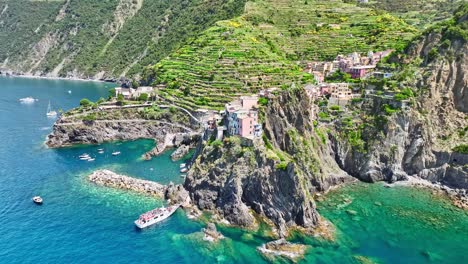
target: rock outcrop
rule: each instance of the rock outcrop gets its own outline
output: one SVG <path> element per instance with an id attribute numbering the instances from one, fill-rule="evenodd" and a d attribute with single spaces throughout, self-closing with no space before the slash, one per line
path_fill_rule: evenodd
<path id="1" fill-rule="evenodd" d="M 69 146 L 76 144 L 97 144 L 110 141 L 124 141 L 140 139 L 154 139 L 157 145 L 150 151 L 143 155 L 143 159 L 149 160 L 154 156 L 158 155 L 168 148 L 184 146 L 184 150 L 199 141 L 200 136 L 199 132 L 188 127 L 164 121 L 138 119 L 126 121 L 124 120 L 99 120 L 92 122 L 73 121 L 73 122 L 61 118 L 54 124 L 53 131 L 46 139 L 46 145 L 53 148 Z"/>
<path id="2" fill-rule="evenodd" d="M 181 159 L 186 155 L 189 153 L 190 149 L 191 148 L 187 145 L 180 145 L 171 155 L 171 159 L 174 161 L 180 160 Z"/>
<path id="3" fill-rule="evenodd" d="M 304 257 L 306 252 L 307 246 L 300 244 L 296 244 L 289 242 L 284 239 L 280 239 L 278 240 L 269 242 L 257 248 L 258 251 L 264 255 L 267 259 L 272 260 L 276 257 L 284 257 L 294 262 L 296 262 Z"/>
<path id="4" fill-rule="evenodd" d="M 224 236 L 219 232 L 218 232 L 214 223 L 208 223 L 206 228 L 203 228 L 202 231 L 204 232 L 204 236 L 203 240 L 211 242 L 216 242 L 219 240 L 224 238 Z"/>
<path id="5" fill-rule="evenodd" d="M 265 111 L 265 137 L 252 140 L 230 137 L 225 139 L 223 146 L 214 146 L 206 145 L 188 173 L 184 186 L 191 194 L 192 201 L 201 209 L 215 211 L 231 224 L 247 227 L 255 226 L 254 212 L 272 221 L 276 226 L 279 236 L 286 236 L 289 228 L 297 225 L 309 228 L 315 227 L 320 220 L 313 198 L 316 191 L 326 189 L 330 186 L 351 180 L 347 174 L 341 171 L 331 155 L 328 145 L 320 144 L 320 140 L 313 132 L 313 120 L 310 112 L 311 103 L 303 90 L 297 90 L 288 93 L 284 93 L 272 102 Z"/>
<path id="6" fill-rule="evenodd" d="M 406 179 L 408 175 L 414 175 L 433 182 L 438 182 L 454 188 L 468 188 L 468 155 L 452 151 L 456 145 L 468 145 L 468 136 L 466 132 L 468 125 L 467 115 L 468 111 L 468 44 L 465 40 L 458 38 L 451 38 L 439 32 L 431 32 L 409 47 L 406 54 L 400 57 L 398 62 L 415 64 L 415 73 L 408 79 L 400 82 L 399 86 L 411 87 L 416 94 L 412 101 L 412 105 L 386 118 L 386 122 L 378 129 L 372 128 L 362 131 L 368 148 L 364 151 L 359 150 L 335 134 L 332 137 L 335 156 L 341 168 L 350 174 L 362 180 L 370 182 L 385 180 L 390 182 Z M 369 103 L 368 109 L 361 109 L 362 115 L 386 116 L 382 109 L 383 103 L 381 99 L 376 98 Z M 466 24 L 467 16 L 460 17 Z"/>

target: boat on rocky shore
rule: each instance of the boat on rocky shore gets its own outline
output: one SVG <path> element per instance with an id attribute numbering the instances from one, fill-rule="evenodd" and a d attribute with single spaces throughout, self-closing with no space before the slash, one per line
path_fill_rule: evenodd
<path id="1" fill-rule="evenodd" d="M 171 216 L 180 206 L 179 204 L 175 204 L 177 205 L 170 206 L 166 208 L 166 207 L 157 208 L 143 214 L 134 222 L 137 227 L 141 229 L 148 227 L 164 220 Z"/>

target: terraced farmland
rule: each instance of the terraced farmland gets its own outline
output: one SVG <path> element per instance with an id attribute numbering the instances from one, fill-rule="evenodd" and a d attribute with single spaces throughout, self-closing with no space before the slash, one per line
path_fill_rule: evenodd
<path id="1" fill-rule="evenodd" d="M 311 80 L 311 76 L 302 73 L 298 61 L 323 60 L 333 59 L 338 53 L 365 52 L 372 50 L 397 49 L 403 48 L 406 44 L 418 31 L 402 20 L 382 11 L 377 11 L 336 0 L 329 1 L 279 0 L 259 0 L 248 2 L 243 15 L 237 18 L 219 22 L 211 28 L 167 58 L 147 69 L 145 75 L 146 79 L 154 80 L 154 84 L 165 84 L 168 88 L 161 91 L 162 96 L 190 109 L 205 108 L 219 109 L 227 102 L 240 95 L 256 92 L 261 88 L 278 87 L 287 87 L 294 83 L 303 83 Z"/>

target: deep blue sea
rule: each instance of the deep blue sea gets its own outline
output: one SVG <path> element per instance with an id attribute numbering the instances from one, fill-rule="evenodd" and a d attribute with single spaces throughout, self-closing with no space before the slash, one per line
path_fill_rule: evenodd
<path id="1" fill-rule="evenodd" d="M 247 232 L 237 229 L 219 227 L 227 239 L 215 245 L 202 241 L 200 230 L 205 224 L 187 219 L 184 212 L 180 210 L 171 218 L 147 230 L 137 231 L 132 223 L 140 214 L 162 204 L 160 200 L 135 194 L 92 185 L 87 182 L 85 177 L 95 169 L 105 168 L 132 176 L 167 183 L 171 181 L 179 183 L 183 180 L 178 172 L 179 162 L 171 162 L 169 151 L 151 161 L 141 161 L 141 155 L 153 147 L 154 142 L 147 140 L 108 143 L 98 146 L 79 146 L 61 149 L 47 149 L 43 143 L 54 122 L 45 115 L 49 99 L 53 108 L 66 110 L 77 106 L 80 99 L 87 98 L 94 101 L 101 97 L 106 97 L 112 84 L 89 82 L 0 77 L 0 188 L 0 263 L 262 263 L 266 261 L 257 253 L 255 248 L 269 239 L 266 230 L 262 229 L 257 232 Z M 337 228 L 335 241 L 325 241 L 309 237 L 298 236 L 294 239 L 311 245 L 304 262 L 311 263 L 388 263 L 462 263 L 468 253 L 468 213 L 452 206 L 448 200 L 442 197 L 434 197 L 429 191 L 404 188 L 384 188 L 378 184 L 373 185 L 359 184 L 331 192 L 324 201 L 317 203 L 321 214 L 328 218 Z M 86 152 L 97 159 L 93 162 L 79 161 L 78 156 Z M 33 195 L 41 195 L 45 200 L 41 207 L 30 202 Z M 21 104 L 18 100 L 30 96 L 40 100 L 30 105 Z M 122 151 L 121 155 L 116 157 L 108 155 L 115 150 Z M 105 148 L 105 154 L 97 154 L 97 148 Z"/>

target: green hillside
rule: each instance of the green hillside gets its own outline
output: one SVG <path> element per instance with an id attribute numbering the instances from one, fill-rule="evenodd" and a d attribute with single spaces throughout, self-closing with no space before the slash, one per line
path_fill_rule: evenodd
<path id="1" fill-rule="evenodd" d="M 151 1 L 135 0 L 108 0 L 104 1 L 84 0 L 40 1 L 18 0 L 0 0 L 0 11 L 4 10 L 0 16 L 0 61 L 5 62 L 2 67 L 18 71 L 43 74 L 48 73 L 59 76 L 71 75 L 84 78 L 91 77 L 103 78 L 124 75 L 134 75 L 140 72 L 143 67 L 164 57 L 177 48 L 189 38 L 195 36 L 216 21 L 233 17 L 242 13 L 245 1 L 221 0 L 174 0 L 170 1 L 156 0 Z"/>
<path id="2" fill-rule="evenodd" d="M 418 31 L 401 20 L 387 13 L 338 1 L 269 0 L 248 1 L 243 16 L 226 21 L 220 21 L 197 38 L 154 66 L 147 69 L 145 79 L 154 84 L 164 84 L 168 87 L 160 93 L 165 97 L 191 109 L 203 107 L 220 108 L 226 102 L 241 94 L 255 92 L 262 88 L 268 88 L 273 86 L 284 87 L 294 82 L 298 84 L 310 81 L 311 77 L 303 74 L 297 61 L 308 60 L 322 60 L 333 59 L 338 53 L 365 52 L 371 50 L 402 49 Z"/>
<path id="3" fill-rule="evenodd" d="M 419 28 L 424 28 L 433 22 L 440 21 L 449 18 L 455 9 L 462 3 L 467 1 L 463 0 L 416 0 L 412 1 L 402 0 L 378 0 L 374 1 L 369 1 L 369 4 L 365 4 L 362 6 L 370 6 L 379 9 L 385 10 L 403 19 L 408 23 Z"/>

